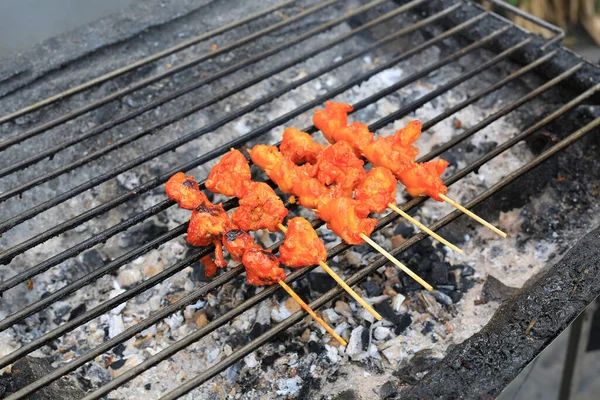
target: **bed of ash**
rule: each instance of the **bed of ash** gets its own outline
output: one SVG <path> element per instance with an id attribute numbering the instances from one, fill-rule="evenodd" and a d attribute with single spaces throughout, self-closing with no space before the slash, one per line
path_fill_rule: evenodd
<path id="1" fill-rule="evenodd" d="M 384 266 L 356 290 L 375 305 L 387 319 L 375 323 L 371 316 L 344 296 L 319 311 L 350 344 L 344 350 L 315 323 L 307 319 L 231 367 L 186 397 L 191 399 L 314 398 L 382 398 L 393 393 L 399 383 L 410 384 L 445 354 L 447 348 L 479 331 L 500 304 L 496 297 L 511 290 L 492 285 L 484 296 L 482 289 L 491 274 L 509 287 L 519 287 L 555 260 L 584 232 L 567 225 L 541 239 L 525 240 L 531 235 L 520 228 L 528 216 L 519 208 L 501 214 L 497 224 L 510 235 L 505 240 L 478 226 L 461 227 L 463 257 L 426 240 L 401 258 L 437 287 L 432 295 L 418 288 L 391 266 Z M 287 112 L 391 57 L 387 52 L 361 58 L 302 87 L 208 135 L 77 197 L 6 234 L 0 244 L 7 247 L 55 224 L 64 217 L 74 216 L 142 183 L 157 173 L 204 153 L 207 145 L 214 148 Z M 282 294 L 266 301 L 110 394 L 114 399 L 157 398 L 231 354 L 233 350 L 295 312 L 299 306 Z M 242 276 L 100 357 L 71 374 L 84 390 L 97 387 L 197 329 L 260 290 L 246 285 Z M 0 355 L 6 354 L 51 329 L 152 276 L 184 257 L 188 247 L 183 237 L 159 247 L 19 325 L 0 334 Z M 231 98 L 164 129 L 161 133 L 82 168 L 74 184 L 66 179 L 28 191 L 21 202 L 7 202 L 7 213 L 13 214 L 110 168 L 123 157 L 130 159 L 257 98 L 268 92 L 323 66 L 367 39 L 356 38 Z M 57 340 L 54 345 L 32 353 L 61 365 L 204 284 L 203 270 L 198 263 L 148 291 Z M 172 208 L 143 224 L 133 228 L 34 279 L 34 291 L 19 287 L 0 299 L 2 318 L 47 292 L 52 292 L 137 245 L 185 222 L 190 212 Z M 162 186 L 146 195 L 16 258 L 9 267 L 0 267 L 1 277 L 13 276 L 17 264 L 31 266 L 62 249 L 164 199 Z M 424 132 L 417 144 L 422 154 L 445 142 L 528 91 L 528 86 L 537 84 L 534 78 L 514 83 Z M 354 114 L 351 119 L 371 123 L 447 82 L 491 54 L 478 51 Z M 520 143 L 450 188 L 449 195 L 463 203 L 534 157 L 526 145 Z M 518 114 L 501 119 L 475 135 L 450 156 L 450 174 L 523 129 Z M 335 98 L 352 104 L 446 56 L 449 47 L 432 47 L 397 67 L 388 70 Z M 491 69 L 424 105 L 415 112 L 376 133 L 389 135 L 412 119 L 427 121 L 481 88 L 497 81 L 498 70 Z M 345 277 L 378 256 L 362 245 L 329 263 Z M 294 286 L 300 294 L 311 300 L 331 288 L 334 283 L 318 270 Z M 410 226 L 396 223 L 373 235 L 375 240 L 389 250 L 413 234 Z M 424 223 L 432 223 L 452 210 L 447 205 L 428 200 L 414 214 Z M 547 188 L 527 206 L 531 209 L 543 208 L 553 200 L 552 188 Z M 139 128 L 179 106 L 169 105 L 130 126 Z M 306 113 L 285 125 L 309 127 L 311 113 Z M 319 37 L 321 42 L 350 29 L 345 24 Z M 254 142 L 277 142 L 281 132 L 280 128 Z M 339 242 L 334 235 L 322 228 L 321 235 L 330 247 Z M 61 164 L 86 150 L 77 147 L 55 163 Z M 278 234 L 261 234 L 260 238 L 265 246 L 282 237 Z M 212 163 L 191 171 L 200 180 L 205 176 Z M 117 109 L 123 109 L 136 98 L 128 97 Z M 501 64 L 500 69 L 515 70 L 515 65 Z M 29 169 L 21 176 L 32 177 L 36 169 Z M 422 38 L 415 33 L 405 45 Z M 78 120 L 73 124 L 84 128 L 87 122 Z M 4 180 L 5 188 L 14 186 L 14 181 Z M 405 201 L 404 193 L 398 192 L 398 203 Z M 269 66 L 266 60 L 256 69 Z"/>

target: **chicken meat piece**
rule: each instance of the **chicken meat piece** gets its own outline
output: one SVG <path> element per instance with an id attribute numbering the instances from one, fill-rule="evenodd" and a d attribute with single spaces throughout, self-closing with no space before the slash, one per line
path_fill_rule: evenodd
<path id="1" fill-rule="evenodd" d="M 251 248 L 260 247 L 260 246 L 256 244 L 252 236 L 248 233 L 241 229 L 233 229 L 224 234 L 223 239 L 223 244 L 225 248 L 232 258 L 236 261 L 241 262 L 243 258 L 244 253 Z"/>
<path id="2" fill-rule="evenodd" d="M 364 169 L 364 162 L 356 156 L 351 145 L 345 142 L 338 142 L 325 149 L 321 155 L 317 164 L 318 170 L 316 177 L 319 181 L 326 185 L 335 185 L 339 188 L 353 190 L 359 183 L 365 179 L 366 173 Z"/>
<path id="3" fill-rule="evenodd" d="M 231 149 L 231 151 L 223 156 L 219 162 L 213 167 L 205 183 L 206 188 L 215 193 L 222 194 L 229 197 L 244 197 L 246 186 L 251 180 L 251 174 L 250 167 L 245 157 L 239 150 Z"/>
<path id="4" fill-rule="evenodd" d="M 396 204 L 396 195 L 397 181 L 393 173 L 388 169 L 384 167 L 373 167 L 367 174 L 365 179 L 358 185 L 354 193 L 356 200 L 365 204 L 371 212 L 381 213 L 388 208 L 389 203 Z"/>
<path id="5" fill-rule="evenodd" d="M 247 283 L 258 286 L 261 285 L 269 285 L 274 284 L 286 278 L 285 271 L 280 267 L 280 263 L 277 257 L 270 252 L 259 247 L 255 247 L 246 251 L 242 257 L 242 261 L 246 271 Z"/>
<path id="6" fill-rule="evenodd" d="M 341 141 L 346 142 L 351 145 L 357 155 L 360 156 L 362 152 L 374 139 L 374 133 L 370 132 L 367 125 L 359 122 L 354 122 L 350 125 L 336 130 L 333 138 L 336 143 Z"/>
<path id="7" fill-rule="evenodd" d="M 318 215 L 323 221 L 327 222 L 327 227 L 333 231 L 347 243 L 353 245 L 366 243 L 359 235 L 362 233 L 369 237 L 378 221 L 376 219 L 366 218 L 360 216 L 356 208 L 360 207 L 360 202 L 350 198 L 344 197 L 340 197 L 330 201 L 319 209 Z"/>
<path id="8" fill-rule="evenodd" d="M 315 231 L 310 222 L 305 219 L 297 216 L 289 221 L 283 245 L 279 248 L 280 260 L 281 262 L 291 268 L 303 267 L 307 266 L 316 265 L 320 262 L 325 262 L 327 258 L 327 251 L 324 244 Z"/>
<path id="9" fill-rule="evenodd" d="M 280 151 L 284 156 L 289 158 L 293 162 L 298 165 L 306 163 L 315 164 L 319 155 L 325 146 L 314 141 L 311 135 L 296 128 L 291 127 L 284 130 L 282 142 L 279 147 Z"/>
<path id="10" fill-rule="evenodd" d="M 296 182 L 293 188 L 293 193 L 297 198 L 298 203 L 304 207 L 310 209 L 318 209 L 321 205 L 326 203 L 330 195 L 330 190 L 322 183 L 315 178 L 307 178 Z"/>
<path id="11" fill-rule="evenodd" d="M 167 182 L 165 186 L 165 190 L 169 199 L 173 200 L 178 203 L 181 208 L 193 210 L 203 202 L 207 202 L 208 199 L 200 189 L 197 183 L 192 176 L 187 176 L 182 172 L 178 172 L 171 177 Z"/>
<path id="12" fill-rule="evenodd" d="M 348 113 L 352 111 L 353 107 L 349 104 L 333 102 L 334 101 L 326 101 L 324 110 L 315 110 L 313 117 L 313 124 L 320 130 L 321 130 L 326 139 L 331 143 L 335 143 L 335 134 L 338 130 L 347 126 L 348 124 Z"/>
<path id="13" fill-rule="evenodd" d="M 223 234 L 234 228 L 229 216 L 223 208 L 221 204 L 215 205 L 209 202 L 204 202 L 199 206 L 193 210 L 187 233 L 187 242 L 194 246 L 206 246 L 215 241 L 220 241 Z"/>
<path id="14" fill-rule="evenodd" d="M 438 160 L 421 163 L 415 163 L 409 164 L 396 172 L 396 176 L 401 183 L 405 186 L 405 190 L 413 197 L 425 195 L 430 197 L 437 201 L 444 201 L 438 194 L 447 194 L 447 188 L 442 181 L 441 176 L 449 164 L 446 160 L 438 159 Z"/>
<path id="15" fill-rule="evenodd" d="M 418 154 L 418 149 L 412 144 L 419 138 L 421 131 L 421 123 L 418 121 L 411 121 L 406 127 L 398 130 L 394 135 L 386 137 L 380 137 L 365 147 L 362 152 L 363 156 L 375 165 L 385 167 L 394 172 L 402 168 L 406 164 L 414 163 L 415 159 Z"/>
<path id="16" fill-rule="evenodd" d="M 279 231 L 278 223 L 279 225 L 287 215 L 288 211 L 279 197 L 269 185 L 263 182 L 250 182 L 247 186 L 246 195 L 239 200 L 239 206 L 233 214 L 232 219 L 233 223 L 240 228 L 247 231 L 253 231 L 263 229 L 267 229 L 272 232 Z"/>
<path id="17" fill-rule="evenodd" d="M 206 278 L 210 278 L 215 275 L 216 272 L 218 267 L 212 259 L 210 255 L 206 255 L 200 259 L 200 263 L 204 264 L 205 268 L 205 274 Z"/>
<path id="18" fill-rule="evenodd" d="M 250 150 L 251 160 L 259 167 L 276 183 L 282 192 L 291 194 L 294 183 L 301 179 L 305 178 L 306 174 L 295 164 L 289 159 L 279 152 L 278 148 L 274 146 L 261 145 L 257 145 Z"/>

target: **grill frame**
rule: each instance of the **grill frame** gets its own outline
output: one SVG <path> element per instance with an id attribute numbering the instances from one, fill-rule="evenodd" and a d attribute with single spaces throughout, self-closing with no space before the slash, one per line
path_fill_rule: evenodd
<path id="1" fill-rule="evenodd" d="M 160 311 L 173 309 L 173 312 L 182 308 L 186 305 L 191 304 L 214 288 L 240 274 L 244 270 L 240 265 L 234 268 L 221 275 L 208 284 L 194 291 L 195 295 L 192 298 L 191 294 L 180 302 L 174 304 Z M 240 354 L 241 354 L 247 351 L 249 352 L 263 344 L 282 330 L 294 324 L 304 318 L 303 312 L 299 312 L 283 323 L 274 330 L 268 332 L 256 341 L 252 343 L 252 346 L 245 346 L 233 354 L 237 355 L 227 361 L 231 363 L 235 362 L 241 358 Z M 397 112 L 379 121 L 370 127 L 371 129 L 376 130 L 403 115 L 417 108 L 429 100 L 427 96 L 435 97 L 445 91 L 440 88 L 429 94 L 408 105 Z M 125 223 L 118 228 L 109 228 L 111 235 L 113 235 L 126 229 L 143 220 L 141 215 L 148 216 L 161 211 L 173 205 L 174 202 L 164 201 L 139 214 L 132 218 L 130 222 Z M 190 381 L 175 392 L 164 397 L 165 398 L 176 398 L 176 396 L 183 394 L 195 387 L 194 385 L 198 384 L 226 368 L 230 364 L 222 363 L 208 370 L 197 379 Z M 525 55 L 535 51 L 530 50 L 531 47 L 537 47 L 536 39 L 524 38 L 520 41 L 529 40 L 529 42 L 524 42 L 521 46 L 514 49 L 511 47 L 507 46 L 502 50 L 505 54 L 504 57 L 526 54 Z M 136 250 L 142 254 L 151 248 L 156 247 L 158 243 L 166 238 L 176 237 L 185 232 L 186 224 L 183 225 L 152 241 L 140 247 Z M 371 272 L 375 271 L 379 266 L 384 265 L 385 260 L 382 258 L 354 275 L 348 280 L 349 284 L 356 284 L 366 277 Z M 97 236 L 93 241 L 88 242 L 89 239 L 82 243 L 68 250 L 69 251 L 68 255 L 73 256 L 101 241 L 109 237 L 107 232 Z M 476 170 L 476 168 L 494 157 L 486 155 L 480 159 L 477 163 L 473 163 L 463 170 L 456 173 L 447 183 L 450 184 L 454 183 L 463 177 L 467 174 L 466 170 L 470 168 L 470 171 Z M 488 121 L 477 125 L 477 129 L 473 128 L 465 132 L 460 138 L 461 141 L 493 122 L 493 121 L 502 114 L 499 112 L 491 116 L 489 116 L 483 121 Z M 422 234 L 417 234 L 401 246 L 391 251 L 392 254 L 397 255 L 411 246 L 426 238 L 426 236 Z M 342 291 L 336 288 L 321 297 L 310 305 L 316 309 L 324 304 L 336 296 L 342 293 Z M 207 253 L 212 250 L 210 248 L 195 250 L 189 257 L 176 264 L 182 268 L 195 260 L 200 256 Z M 586 72 L 581 70 L 584 69 L 585 63 L 581 62 L 577 65 L 581 65 L 575 69 L 567 69 L 563 68 L 561 74 L 565 74 L 563 77 L 565 80 L 570 77 L 574 77 L 578 80 L 577 76 Z M 165 270 L 163 275 L 160 274 L 142 283 L 145 284 L 148 282 L 160 282 L 169 276 L 178 272 L 178 267 L 173 266 L 166 270 Z M 272 287 L 265 290 L 252 299 L 252 304 L 247 306 L 248 307 L 252 306 L 278 290 L 278 287 Z M 445 218 L 432 226 L 432 230 L 436 230 L 451 222 L 459 216 L 458 212 L 453 212 Z M 501 189 L 499 187 L 490 193 L 493 187 L 472 201 L 467 206 L 473 206 L 483 201 L 493 193 Z M 315 267 L 300 270 L 289 275 L 288 282 L 291 282 L 301 278 Z M 431 158 L 439 154 L 458 142 L 457 140 L 456 143 L 452 142 L 447 143 L 441 148 L 422 157 L 421 160 Z M 260 129 L 259 133 L 255 133 L 255 137 L 257 137 L 274 127 L 276 127 L 285 122 L 281 122 L 285 118 L 279 118 L 267 125 L 271 128 Z M 416 199 L 401 206 L 404 211 L 408 211 L 423 202 L 423 199 Z M 169 177 L 174 171 L 170 171 L 148 183 L 155 186 L 159 185 Z M 380 220 L 377 230 L 384 226 L 390 222 L 397 219 L 398 217 L 394 215 L 388 215 Z M 519 136 L 521 138 L 517 141 L 510 141 L 513 145 L 522 139 L 533 133 L 537 130 L 538 123 L 534 124 L 534 128 L 530 128 L 526 130 Z M 330 250 L 330 258 L 346 250 L 349 246 L 340 245 Z M 27 394 L 34 391 L 36 387 L 29 387 L 28 391 L 18 393 L 8 398 L 21 398 Z M 120 297 L 119 302 L 123 301 L 127 298 L 135 297 L 133 296 L 138 293 L 134 291 L 141 285 L 137 285 L 131 292 L 126 292 L 127 296 Z M 588 93 L 591 89 L 589 85 L 588 85 L 585 99 L 589 98 L 600 89 L 598 85 L 594 86 L 592 92 Z M 215 325 L 209 325 L 203 329 L 205 330 L 196 331 L 193 335 L 195 335 L 199 332 L 208 332 L 212 331 L 218 327 L 216 323 Z M 128 201 L 131 197 L 136 196 L 144 192 L 135 190 L 136 193 L 127 194 L 122 202 Z M 38 385 L 40 388 L 42 383 L 49 383 L 53 375 L 49 375 L 49 376 L 39 381 Z M 113 303 L 109 302 L 104 303 L 102 307 L 103 311 L 109 311 Z M 361 102 L 364 107 L 372 102 L 373 95 Z M 224 315 L 217 320 L 210 323 L 219 321 L 219 324 L 223 324 L 227 322 L 231 316 L 223 319 Z M 570 144 L 570 141 L 565 142 L 563 141 L 555 146 L 561 146 L 560 149 Z M 9 228 L 11 224 L 5 224 L 3 221 L 0 225 L 3 231 Z M 528 171 L 538 165 L 539 161 L 537 162 L 529 163 Z M 9 288 L 6 284 L 7 280 L 0 284 L 2 288 L 0 291 L 6 290 Z M 402 84 L 395 90 L 411 82 L 410 80 L 401 80 Z M 225 204 L 229 207 L 235 207 L 235 201 L 229 201 Z M 75 219 L 71 224 L 77 225 L 85 219 Z M 547 57 L 543 55 L 530 61 L 530 63 L 536 63 L 542 57 Z M 556 112 L 550 116 L 557 118 L 564 114 Z M 430 127 L 434 125 L 434 122 L 427 121 L 424 125 Z M 119 263 L 126 258 L 130 261 L 138 256 L 129 256 L 122 259 Z M 116 269 L 116 263 L 109 268 L 105 265 L 106 271 L 101 272 L 106 272 L 112 268 Z M 0 326 L 5 329 L 7 323 L 3 321 L 0 321 Z M 236 308 L 234 312 L 241 312 L 245 311 L 245 308 Z M 15 283 L 20 283 L 27 279 L 23 275 L 18 282 L 12 282 Z M 504 144 L 499 147 L 504 150 L 511 146 Z M 230 145 L 229 144 L 225 146 L 221 146 L 221 149 L 227 151 Z M 100 392 L 97 394 L 92 394 L 91 398 L 97 398 L 100 396 Z M 100 214 L 95 212 L 95 213 L 90 214 L 90 219 Z M 217 153 L 216 151 L 212 151 L 205 156 L 208 158 L 208 154 L 213 155 Z M 552 62 L 555 57 L 553 55 L 552 60 L 548 60 L 542 64 L 545 65 L 548 61 Z M 389 93 L 393 92 L 392 88 L 397 85 L 388 88 Z M 309 109 L 315 107 L 312 104 L 305 108 Z M 525 49 L 529 51 L 518 52 L 519 49 Z M 53 266 L 49 264 L 44 270 L 51 268 Z M 32 271 L 38 273 L 43 271 L 40 269 Z M 110 342 L 112 345 L 107 350 L 115 346 L 114 342 Z M 84 283 L 89 283 L 90 279 L 86 278 Z M 456 80 L 455 86 L 456 85 L 463 81 Z M 305 129 L 312 133 L 315 129 Z M 70 363 L 68 369 L 73 368 L 73 364 Z M 448 116 L 455 112 L 455 111 L 453 106 L 452 111 Z M 198 290 L 205 294 L 198 295 Z M 90 314 L 83 314 L 91 319 Z M 56 371 L 64 371 L 65 369 L 60 368 Z M 448 84 L 443 87 L 451 87 L 453 86 Z M 62 231 L 57 231 L 56 235 L 62 233 Z M 421 76 L 416 76 L 414 80 L 418 79 Z M 282 243 L 276 243 L 274 246 L 275 247 Z M 488 88 L 481 91 L 484 92 L 490 89 Z M 560 48 L 560 52 L 562 53 L 564 49 Z M 535 97 L 540 93 L 534 92 L 538 94 L 531 96 Z M 501 153 L 503 150 L 496 153 L 496 155 Z M 61 328 L 67 325 L 66 323 L 59 328 Z M 3 253 L 2 257 L 3 261 L 5 256 Z M 129 371 L 137 371 L 135 368 Z M 553 43 L 543 42 L 546 44 L 551 44 Z M 581 104 L 580 102 L 574 103 L 572 104 Z M 82 323 L 83 319 L 77 321 Z M 441 117 L 437 117 L 440 119 L 437 122 L 441 121 Z M 556 75 L 551 79 L 556 79 Z M 473 98 L 478 98 L 476 94 Z M 108 346 L 104 344 L 100 347 Z M 157 360 L 153 356 L 152 360 Z M 123 376 L 128 376 L 126 372 Z M 424 76 L 428 73 L 423 72 Z M 483 93 L 481 97 L 486 96 Z M 563 146 L 559 144 L 564 142 Z M 172 307 L 176 304 L 177 304 L 177 307 Z M 570 72 L 566 74 L 566 70 Z M 477 101 L 475 99 L 470 102 Z M 493 154 L 495 150 L 489 154 Z M 63 257 L 67 257 L 66 253 Z M 148 284 L 148 288 L 152 285 Z M 208 326 L 212 326 L 209 330 Z M 506 77 L 501 82 L 507 79 Z M 580 95 L 580 100 L 583 100 Z M 516 176 L 511 179 L 516 179 Z M 139 324 L 133 327 L 138 327 Z M 469 79 L 465 77 L 464 80 Z M 356 108 L 360 109 L 360 106 Z M 153 318 L 148 320 L 154 320 Z M 518 74 L 515 78 L 519 76 Z M 554 84 L 549 86 L 554 86 Z M 87 242 L 87 244 L 82 244 Z M 100 273 L 101 271 L 96 272 Z"/>

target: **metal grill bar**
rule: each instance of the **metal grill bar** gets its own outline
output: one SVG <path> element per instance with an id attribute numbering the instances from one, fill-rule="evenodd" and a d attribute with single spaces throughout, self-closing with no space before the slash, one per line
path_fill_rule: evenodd
<path id="1" fill-rule="evenodd" d="M 260 18 L 270 13 L 291 5 L 298 0 L 288 0 L 247 16 L 243 18 L 207 32 L 201 34 L 168 48 L 114 70 L 76 86 L 65 90 L 52 96 L 11 113 L 0 118 L 0 125 L 58 101 L 96 86 L 143 66 L 180 51 L 206 40 L 241 26 L 247 23 Z"/>
<path id="2" fill-rule="evenodd" d="M 135 91 L 194 66 L 204 61 L 233 50 L 243 45 L 261 37 L 278 29 L 287 26 L 293 22 L 301 19 L 338 2 L 340 0 L 327 0 L 322 3 L 316 5 L 288 19 L 281 21 L 266 28 L 251 34 L 235 42 L 225 46 L 215 51 L 210 52 L 183 63 L 163 72 L 142 80 L 136 83 L 86 105 L 78 109 L 4 141 L 0 143 L 0 150 L 3 150 L 11 146 L 24 140 L 40 134 L 63 123 L 82 115 L 103 105 L 120 98 Z"/>
<path id="3" fill-rule="evenodd" d="M 197 300 L 197 298 L 192 300 L 188 299 L 184 299 L 187 301 L 181 303 L 181 307 L 185 306 L 185 305 Z M 559 109 L 558 111 L 554 113 L 551 117 L 555 118 L 562 114 L 562 111 L 561 113 Z M 131 328 L 135 328 L 135 332 L 130 337 L 134 334 L 145 328 L 138 327 L 137 325 L 134 327 Z M 564 113 L 565 112 L 573 106 L 571 105 L 567 105 L 562 109 Z M 485 120 L 489 121 L 487 122 L 489 123 L 493 122 L 491 118 L 487 117 L 489 118 Z M 547 118 L 545 119 L 546 123 L 550 121 L 551 119 L 552 118 Z M 532 129 L 527 130 L 531 133 L 535 130 Z M 78 368 L 74 365 L 69 364 L 69 365 L 74 368 Z M 163 318 L 167 315 L 162 314 L 164 315 L 160 315 L 161 318 Z M 112 343 L 112 346 L 114 346 L 118 344 L 119 343 Z M 471 166 L 471 171 L 475 169 L 475 167 Z M 84 363 L 83 359 L 77 363 L 80 365 L 79 362 Z M 374 124 L 371 127 L 376 124 L 380 124 L 380 122 L 379 121 Z M 203 290 L 204 288 L 205 287 L 201 288 L 202 292 L 205 293 L 205 291 Z M 583 100 L 583 95 L 578 99 Z M 406 207 L 404 208 L 408 210 L 411 207 Z M 456 179 L 450 179 L 456 181 L 460 178 Z M 89 357 L 84 357 L 88 354 L 85 355 L 81 357 L 87 358 Z M 90 355 L 92 358 L 96 356 L 95 355 L 93 356 Z M 189 258 L 193 261 L 194 258 Z M 273 246 L 276 248 L 277 246 L 278 245 Z M 109 308 L 104 309 L 107 310 L 111 308 Z M 157 317 L 159 317 L 159 315 L 154 316 Z M 450 184 L 454 182 L 449 182 Z M 333 257 L 333 255 L 335 254 L 331 253 Z M 114 303 L 110 305 L 113 306 Z M 241 268 L 238 269 L 241 271 Z M 460 174 L 460 171 L 459 173 L 456 174 Z M 147 325 L 145 324 L 144 324 L 145 326 Z M 483 156 L 486 157 L 488 156 Z M 126 340 L 128 339 L 123 339 Z M 99 351 L 101 350 L 96 350 Z"/>
<path id="4" fill-rule="evenodd" d="M 89 131 L 4 168 L 0 172 L 0 178 L 14 172 L 28 167 L 48 157 L 52 157 L 58 152 L 92 137 L 98 135 L 119 125 L 212 82 L 262 60 L 327 30 L 388 0 L 376 0 L 362 7 L 300 35 L 289 41 L 236 64 L 223 69 L 214 74 L 193 83 L 166 96 L 157 99 L 117 118 L 94 128 Z M 155 133 L 160 129 L 224 99 L 290 67 L 332 47 L 357 34 L 414 7 L 427 0 L 415 0 L 407 5 L 398 8 L 356 29 L 333 40 L 318 48 L 268 71 L 237 86 L 188 109 L 174 115 L 139 132 L 135 133 L 86 156 L 43 175 L 0 196 L 1 202 L 32 187 L 76 168 L 86 163 L 149 134 Z"/>
<path id="5" fill-rule="evenodd" d="M 180 397 L 194 389 L 231 365 L 241 359 L 272 339 L 278 334 L 305 318 L 306 314 L 302 310 L 297 312 L 256 339 L 235 351 L 224 360 L 209 368 L 203 373 L 188 381 L 171 392 L 162 397 L 161 400 L 172 400 Z M 569 146 L 600 125 L 600 118 L 597 118 L 525 165 L 512 173 L 493 186 L 476 197 L 464 206 L 471 208 L 479 204 L 521 176 L 544 162 L 555 154 Z M 355 285 L 382 266 L 386 264 L 387 259 L 380 255 L 372 264 L 362 269 L 347 280 L 348 285 Z M 335 287 L 308 305 L 315 310 L 336 298 L 343 293 L 343 289 Z M 395 256 L 411 247 L 427 236 L 423 232 L 415 235 L 389 253 Z M 431 226 L 431 230 L 436 231 L 463 215 L 456 209 Z M 399 218 L 396 214 L 393 219 Z"/>
<path id="6" fill-rule="evenodd" d="M 0 195 L 0 203 L 40 184 L 88 163 L 98 158 L 145 136 L 154 133 L 161 129 L 194 113 L 218 102 L 282 71 L 308 59 L 313 56 L 328 49 L 361 32 L 387 20 L 424 2 L 426 0 L 416 0 L 406 5 L 390 12 L 325 44 L 316 49 L 289 61 L 233 88 L 151 126 L 115 142 L 81 158 L 40 176 Z M 26 167 L 44 158 L 54 156 L 56 152 L 115 126 L 141 114 L 138 109 L 131 113 L 126 115 L 66 142 L 7 167 L 0 171 L 0 177 Z M 289 48 L 292 44 L 297 43 L 327 29 L 353 16 L 361 13 L 387 0 L 378 0 L 355 11 L 323 25 L 280 46 L 252 58 L 250 63 L 260 61 L 277 52 Z M 397 32 L 370 46 L 343 59 L 343 64 L 347 63 L 400 36 L 404 33 Z M 211 82 L 217 78 L 236 71 L 249 63 L 245 61 L 223 70 L 209 78 Z M 168 96 L 143 107 L 145 112 L 173 99 L 173 96 Z M 443 17 L 461 5 L 456 5 L 429 18 L 427 22 Z M 189 90 L 184 89 L 176 92 L 178 96 Z M 194 84 L 187 88 L 196 89 L 198 85 Z M 319 76 L 311 74 L 314 80 Z M 421 20 L 419 27 L 424 25 Z M 202 79 L 203 84 L 209 83 Z M 104 125 L 110 125 L 105 130 Z"/>
<path id="7" fill-rule="evenodd" d="M 188 171 L 227 152 L 232 147 L 240 146 L 246 142 L 263 134 L 314 107 L 356 85 L 376 74 L 410 57 L 425 48 L 469 26 L 481 18 L 475 17 L 389 61 L 378 66 L 373 69 L 317 98 L 290 112 L 279 117 L 267 124 L 199 157 L 168 172 L 144 184 L 125 194 L 84 213 L 12 248 L 0 255 L 0 263 L 5 263 L 21 252 L 88 220 L 133 198 L 167 181 L 171 175 L 179 171 Z M 219 121 L 148 153 L 113 170 L 98 176 L 50 200 L 40 204 L 10 219 L 0 223 L 0 233 L 5 232 L 9 229 L 58 204 L 121 173 L 163 153 L 174 149 L 187 141 L 187 137 L 208 133 L 231 121 L 242 115 L 238 112 L 253 109 L 266 102 L 263 98 L 226 117 Z M 438 68 L 484 45 L 506 30 L 501 29 L 470 45 L 437 63 Z M 365 107 L 368 103 L 357 104 L 355 110 Z M 425 75 L 415 74 L 414 80 Z M 401 87 L 395 84 L 396 90 Z"/>

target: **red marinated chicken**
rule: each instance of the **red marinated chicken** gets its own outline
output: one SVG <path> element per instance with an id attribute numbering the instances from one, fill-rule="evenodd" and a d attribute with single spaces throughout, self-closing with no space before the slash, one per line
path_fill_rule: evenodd
<path id="1" fill-rule="evenodd" d="M 202 191 L 200 191 L 198 185 L 192 176 L 187 176 L 182 172 L 178 172 L 171 177 L 166 183 L 165 190 L 169 198 L 177 202 L 181 208 L 193 210 L 203 202 L 207 202 L 208 200 Z"/>
<path id="2" fill-rule="evenodd" d="M 233 259 L 240 262 L 242 261 L 243 255 L 246 251 L 254 247 L 261 247 L 256 244 L 252 236 L 248 233 L 241 229 L 234 229 L 224 234 L 223 239 L 223 244 L 225 248 Z"/>
<path id="3" fill-rule="evenodd" d="M 356 156 L 352 147 L 347 142 L 337 142 L 324 150 L 319 158 L 317 165 L 318 165 L 317 179 L 326 185 L 330 185 L 334 184 L 341 189 L 349 189 L 350 193 L 365 177 L 364 162 Z"/>
<path id="4" fill-rule="evenodd" d="M 389 203 L 396 204 L 396 193 L 397 181 L 393 174 L 389 169 L 382 167 L 373 167 L 369 172 L 364 180 L 359 184 L 354 193 L 355 199 L 367 205 L 370 211 L 380 213 L 387 209 Z"/>
<path id="5" fill-rule="evenodd" d="M 296 164 L 301 164 L 308 163 L 312 164 L 316 163 L 318 156 L 324 148 L 324 146 L 314 141 L 311 135 L 296 128 L 291 127 L 284 130 L 282 142 L 279 147 L 282 154 Z"/>
<path id="6" fill-rule="evenodd" d="M 276 146 L 269 146 L 259 144 L 251 149 L 250 153 L 253 163 L 260 167 L 278 186 L 283 193 L 292 193 L 293 184 L 307 176 L 289 159 L 281 154 Z"/>
<path id="7" fill-rule="evenodd" d="M 254 285 L 271 285 L 285 279 L 286 275 L 284 270 L 279 265 L 279 261 L 277 257 L 268 251 L 257 246 L 246 251 L 243 256 L 242 261 L 246 269 L 247 283 Z"/>
<path id="8" fill-rule="evenodd" d="M 438 194 L 447 194 L 447 188 L 443 183 L 441 176 L 449 164 L 446 160 L 438 159 L 438 160 L 422 163 L 415 163 L 409 164 L 396 172 L 396 176 L 406 188 L 406 190 L 411 196 L 415 197 L 423 195 L 427 195 L 437 201 L 443 201 Z"/>
<path id="9" fill-rule="evenodd" d="M 370 236 L 378 220 L 374 219 L 361 217 L 357 209 L 360 205 L 360 202 L 346 197 L 341 197 L 330 201 L 319 209 L 318 215 L 323 221 L 327 222 L 327 227 L 333 231 L 347 243 L 352 245 L 363 244 L 364 240 L 360 237 L 360 233 Z"/>
<path id="10" fill-rule="evenodd" d="M 318 236 L 309 221 L 301 217 L 297 217 L 289 220 L 284 243 L 279 249 L 280 257 L 281 262 L 291 268 L 316 265 L 320 262 L 325 262 L 327 258 L 327 252 L 324 244 Z"/>
<path id="11" fill-rule="evenodd" d="M 394 135 L 386 137 L 380 137 L 363 149 L 363 154 L 369 161 L 375 165 L 385 167 L 394 172 L 400 169 L 405 163 L 413 163 L 418 153 L 418 149 L 412 145 L 418 138 L 421 132 L 421 123 L 418 121 L 411 121 L 406 127 L 399 130 Z"/>
<path id="12" fill-rule="evenodd" d="M 313 117 L 313 122 L 316 127 L 321 130 L 326 139 L 331 143 L 336 143 L 335 135 L 338 130 L 348 126 L 348 113 L 354 109 L 350 104 L 338 103 L 331 101 L 326 101 L 325 108 L 321 110 L 315 110 Z"/>
<path id="13" fill-rule="evenodd" d="M 205 184 L 206 188 L 215 193 L 222 194 L 229 197 L 242 197 L 245 193 L 246 184 L 251 181 L 251 173 L 249 165 L 246 159 L 240 151 L 231 148 L 231 151 L 223 156 L 219 162 L 212 168 Z"/>
<path id="14" fill-rule="evenodd" d="M 360 156 L 362 152 L 374 139 L 374 134 L 370 132 L 367 125 L 359 122 L 354 122 L 350 125 L 339 129 L 335 131 L 333 138 L 335 142 L 343 141 L 349 143 L 355 151 L 356 154 Z"/>
<path id="15" fill-rule="evenodd" d="M 245 197 L 240 198 L 238 207 L 232 216 L 232 220 L 235 225 L 246 231 L 251 231 L 263 229 L 267 229 L 272 232 L 279 231 L 278 223 L 279 225 L 287 215 L 288 211 L 279 197 L 269 185 L 263 182 L 251 182 L 247 185 Z"/>

